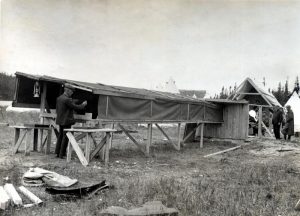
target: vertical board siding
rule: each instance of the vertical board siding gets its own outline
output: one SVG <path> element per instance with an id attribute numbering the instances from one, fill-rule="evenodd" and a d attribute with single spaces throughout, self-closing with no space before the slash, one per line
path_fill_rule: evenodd
<path id="1" fill-rule="evenodd" d="M 228 139 L 246 139 L 248 134 L 248 104 L 225 104 L 223 110 L 223 118 L 224 122 L 222 125 L 218 124 L 206 124 L 206 126 L 204 132 L 204 136 L 207 137 L 221 138 Z"/>

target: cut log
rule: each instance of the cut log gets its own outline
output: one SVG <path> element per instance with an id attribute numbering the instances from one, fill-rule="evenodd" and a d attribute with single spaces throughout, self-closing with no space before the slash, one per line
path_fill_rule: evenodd
<path id="1" fill-rule="evenodd" d="M 15 205 L 22 205 L 22 200 L 18 193 L 12 184 L 5 184 L 4 187 L 4 189 L 10 198 L 11 198 Z"/>
<path id="2" fill-rule="evenodd" d="M 2 185 L 0 188 L 0 209 L 4 209 L 3 210 L 7 209 L 10 203 L 10 199 L 8 195 L 4 189 Z"/>
<path id="3" fill-rule="evenodd" d="M 38 204 L 42 203 L 42 200 L 38 198 L 38 197 L 23 186 L 20 186 L 19 189 L 23 194 L 31 200 L 34 204 Z"/>
<path id="4" fill-rule="evenodd" d="M 220 154 L 235 150 L 239 148 L 241 148 L 241 146 L 238 146 L 231 148 L 221 151 L 217 152 L 207 155 L 204 156 L 205 158 Z"/>

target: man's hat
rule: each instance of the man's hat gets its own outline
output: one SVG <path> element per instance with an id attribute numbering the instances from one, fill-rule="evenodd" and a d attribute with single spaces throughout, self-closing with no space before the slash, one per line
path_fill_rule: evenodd
<path id="1" fill-rule="evenodd" d="M 72 85 L 68 83 L 65 83 L 64 85 L 64 89 L 65 88 L 69 89 L 73 91 L 75 90 L 75 87 Z"/>

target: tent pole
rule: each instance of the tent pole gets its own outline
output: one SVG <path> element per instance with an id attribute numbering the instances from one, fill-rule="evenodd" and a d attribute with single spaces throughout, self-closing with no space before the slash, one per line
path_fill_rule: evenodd
<path id="1" fill-rule="evenodd" d="M 262 106 L 259 106 L 259 112 L 258 116 L 259 114 L 258 118 L 259 116 L 258 129 L 258 134 L 259 138 L 262 138 Z"/>

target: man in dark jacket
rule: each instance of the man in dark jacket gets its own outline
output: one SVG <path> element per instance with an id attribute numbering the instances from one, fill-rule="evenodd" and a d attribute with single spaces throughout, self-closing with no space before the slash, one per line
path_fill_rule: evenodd
<path id="1" fill-rule="evenodd" d="M 64 134 L 64 129 L 72 128 L 70 127 L 74 124 L 75 124 L 74 114 L 74 110 L 82 110 L 86 107 L 87 103 L 86 101 L 80 104 L 76 104 L 77 101 L 72 99 L 71 96 L 72 96 L 74 91 L 74 87 L 68 84 L 65 84 L 64 91 L 64 93 L 57 98 L 56 103 L 56 114 L 57 112 L 56 124 L 59 125 L 59 134 L 56 145 L 55 154 L 57 154 L 57 157 L 62 158 L 66 155 L 66 150 L 68 142 L 68 139 L 65 133 Z"/>
<path id="2" fill-rule="evenodd" d="M 280 139 L 280 129 L 283 119 L 283 113 L 280 107 L 279 106 L 275 106 L 274 109 L 274 111 L 272 119 L 273 129 L 275 136 L 276 139 Z"/>
<path id="3" fill-rule="evenodd" d="M 288 105 L 286 106 L 287 112 L 286 117 L 286 121 L 285 125 L 283 129 L 284 138 L 286 141 L 286 139 L 290 140 L 292 138 L 290 137 L 294 135 L 294 115 L 290 105 Z"/>

